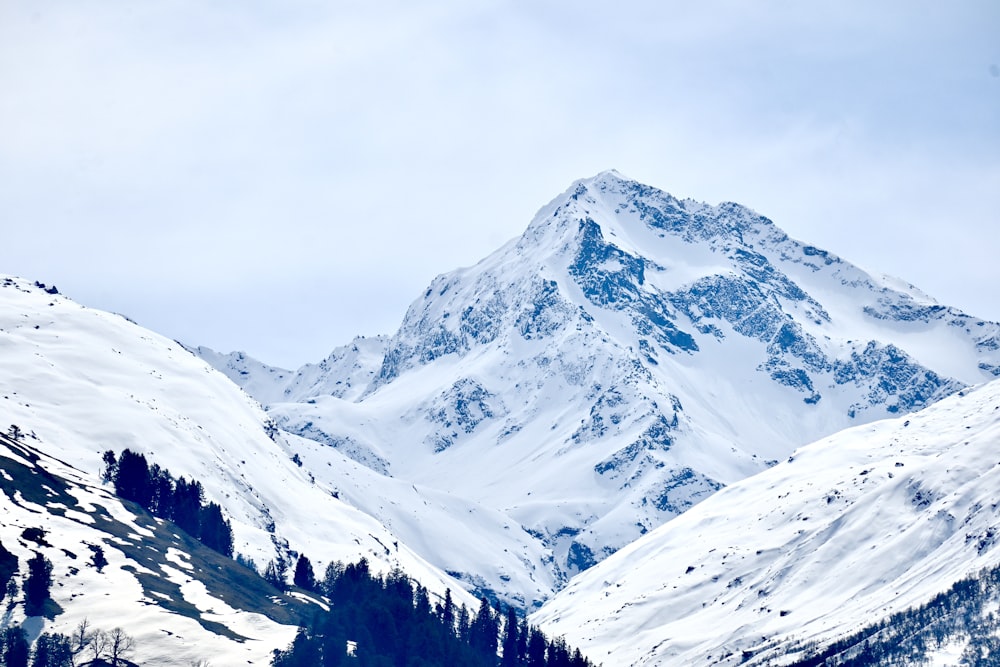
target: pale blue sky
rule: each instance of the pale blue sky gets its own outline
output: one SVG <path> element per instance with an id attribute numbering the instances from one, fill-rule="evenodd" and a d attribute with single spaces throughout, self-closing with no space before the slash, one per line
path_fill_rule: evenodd
<path id="1" fill-rule="evenodd" d="M 133 0 L 0 1 L 0 271 L 50 283 L 84 304 L 120 312 L 170 337 L 227 351 L 239 348 L 269 363 L 290 366 L 318 360 L 356 334 L 393 333 L 409 304 L 436 274 L 474 263 L 525 228 L 536 210 L 576 179 L 610 168 L 683 197 L 750 205 L 793 235 L 868 268 L 904 277 L 940 300 L 980 316 L 1000 321 L 1000 5 L 996 2 L 788 2 L 390 2 Z"/>

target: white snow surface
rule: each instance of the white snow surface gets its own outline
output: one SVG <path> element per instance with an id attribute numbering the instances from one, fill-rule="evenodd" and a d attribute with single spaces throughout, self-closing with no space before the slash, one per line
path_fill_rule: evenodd
<path id="1" fill-rule="evenodd" d="M 676 198 L 611 171 L 577 182 L 541 210 L 524 233 L 476 265 L 439 276 L 410 307 L 396 335 L 373 346 L 321 380 L 311 365 L 291 385 L 318 389 L 286 393 L 292 373 L 267 386 L 270 371 L 229 374 L 266 404 L 269 413 L 282 427 L 342 453 L 378 476 L 356 469 L 350 483 L 335 464 L 310 467 L 322 483 L 344 488 L 348 501 L 391 526 L 407 544 L 423 544 L 428 561 L 502 597 L 531 606 L 547 599 L 574 575 L 724 487 L 766 469 L 802 445 L 851 426 L 911 411 L 1000 373 L 1000 327 L 937 304 L 904 281 L 873 276 L 827 252 L 789 238 L 769 220 L 737 204 L 710 205 Z M 445 534 L 457 520 L 463 540 L 426 540 L 426 533 Z M 441 501 L 416 502 L 398 494 L 404 490 Z M 382 489 L 389 497 L 352 491 L 360 486 Z M 330 389 L 350 383 L 352 392 L 338 395 Z M 495 555 L 481 563 L 484 545 Z M 347 359 L 346 346 L 331 356 Z"/>
<path id="2" fill-rule="evenodd" d="M 52 458 L 48 463 L 81 479 L 90 489 L 80 503 L 102 507 L 126 523 L 131 515 L 100 486 L 101 454 L 106 450 L 139 452 L 174 475 L 200 480 L 209 501 L 217 502 L 234 527 L 235 551 L 254 560 L 261 569 L 269 560 L 307 554 L 320 576 L 330 561 L 352 562 L 366 556 L 374 572 L 398 567 L 439 595 L 451 587 L 457 601 L 473 606 L 476 600 L 461 590 L 460 584 L 418 555 L 379 521 L 335 497 L 336 489 L 291 460 L 302 440 L 279 433 L 259 404 L 208 364 L 181 346 L 119 316 L 81 306 L 19 278 L 0 278 L 0 425 L 17 425 L 28 442 Z M 141 591 L 133 575 L 123 570 L 109 549 L 106 577 L 81 574 L 52 596 L 67 612 L 57 617 L 54 630 L 67 632 L 82 615 L 108 630 L 111 622 L 150 639 L 149 654 L 188 656 L 183 644 L 212 647 L 212 665 L 247 664 L 249 650 L 255 664 L 269 660 L 271 649 L 285 647 L 295 631 L 210 602 L 216 619 L 234 630 L 260 628 L 253 648 L 219 637 L 183 617 L 157 612 L 157 606 L 137 605 Z M 0 539 L 24 561 L 29 552 L 13 549 L 18 534 L 28 520 L 50 522 L 50 529 L 72 552 L 87 554 L 82 542 L 111 544 L 76 509 L 65 518 L 38 515 L 29 519 L 22 510 L 5 502 Z M 323 460 L 348 471 L 354 464 L 336 451 L 325 447 Z M 57 580 L 67 559 L 55 545 L 45 553 L 57 564 Z M 192 588 L 184 593 L 197 600 L 203 595 Z"/>
<path id="3" fill-rule="evenodd" d="M 224 355 L 202 345 L 190 350 L 207 361 L 259 401 L 266 404 L 283 401 L 303 401 L 319 396 L 329 395 L 348 400 L 356 399 L 370 384 L 384 356 L 387 338 L 382 336 L 372 337 L 359 336 L 348 345 L 337 348 L 328 357 L 318 364 L 308 364 L 293 372 L 264 364 L 240 352 Z"/>
<path id="4" fill-rule="evenodd" d="M 744 650 L 753 657 L 744 664 L 783 664 L 781 657 L 796 641 L 828 642 L 904 609 L 921 605 L 962 578 L 997 563 L 1000 511 L 995 492 L 1000 487 L 1000 380 L 943 400 L 917 413 L 853 428 L 797 450 L 785 463 L 730 486 L 578 576 L 530 619 L 552 635 L 561 635 L 604 666 L 741 664 Z M 948 658 L 944 650 L 935 659 Z"/>

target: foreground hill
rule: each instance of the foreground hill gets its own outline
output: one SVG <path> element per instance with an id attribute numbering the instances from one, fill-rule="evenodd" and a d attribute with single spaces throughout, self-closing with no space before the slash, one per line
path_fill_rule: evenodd
<path id="1" fill-rule="evenodd" d="M 20 563 L 16 580 L 22 582 L 31 553 L 40 552 L 53 563 L 55 611 L 48 620 L 33 616 L 32 629 L 68 633 L 84 615 L 100 625 L 130 627 L 143 639 L 140 657 L 172 655 L 211 659 L 215 665 L 265 661 L 272 649 L 285 647 L 299 619 L 289 612 L 272 613 L 266 601 L 232 602 L 249 571 L 226 558 L 225 572 L 211 582 L 191 572 L 218 571 L 220 565 L 151 518 L 115 499 L 101 479 L 102 452 L 132 450 L 171 473 L 201 483 L 208 502 L 217 503 L 232 527 L 235 554 L 262 571 L 269 561 L 293 566 L 298 555 L 306 553 L 320 574 L 331 561 L 353 562 L 364 556 L 376 572 L 398 567 L 440 596 L 450 587 L 459 602 L 476 603 L 452 579 L 423 560 L 378 521 L 336 498 L 336 489 L 321 483 L 302 466 L 297 437 L 283 435 L 256 402 L 214 369 L 177 344 L 120 317 L 80 306 L 43 285 L 0 277 L 0 421 L 8 435 L 0 454 L 4 476 L 0 541 Z M 110 564 L 100 573 L 84 565 L 90 553 L 88 545 L 101 546 Z M 25 621 L 24 610 L 11 605 L 4 623 Z M 24 529 L 43 530 L 45 544 L 22 537 Z M 328 458 L 355 465 L 334 450 L 327 449 Z M 196 655 L 205 647 L 212 655 Z"/>
<path id="2" fill-rule="evenodd" d="M 393 337 L 353 342 L 322 363 L 292 373 L 199 350 L 260 399 L 281 427 L 342 453 L 367 469 L 346 480 L 321 459 L 311 467 L 318 477 L 337 473 L 351 502 L 383 521 L 434 563 L 472 585 L 526 605 L 544 600 L 576 574 L 719 490 L 785 459 L 793 449 L 844 428 L 918 409 L 1000 372 L 1000 327 L 937 303 L 907 283 L 871 274 L 823 250 L 790 238 L 768 219 L 738 204 L 709 205 L 675 197 L 608 171 L 576 183 L 540 211 L 524 233 L 475 266 L 440 276 L 416 299 Z M 490 520 L 463 523 L 459 541 L 438 539 L 471 511 Z M 373 488 L 415 490 L 428 499 L 370 494 Z M 504 556 L 482 561 L 481 544 Z"/>
<path id="3" fill-rule="evenodd" d="M 954 396 L 914 414 L 851 429 L 796 451 L 790 459 L 759 475 L 731 486 L 580 575 L 533 617 L 547 632 L 563 634 L 603 665 L 726 664 L 787 664 L 819 653 L 837 641 L 866 629 L 852 644 L 865 660 L 853 664 L 877 664 L 875 647 L 897 648 L 923 631 L 923 641 L 933 647 L 933 637 L 950 637 L 958 644 L 945 647 L 955 665 L 973 631 L 1000 599 L 993 572 L 982 579 L 986 604 L 973 609 L 975 615 L 950 636 L 950 616 L 979 584 L 964 585 L 920 623 L 903 611 L 925 604 L 960 580 L 1000 565 L 1000 507 L 995 494 L 1000 485 L 1000 381 L 973 390 Z M 918 658 L 904 653 L 896 658 L 912 665 Z"/>

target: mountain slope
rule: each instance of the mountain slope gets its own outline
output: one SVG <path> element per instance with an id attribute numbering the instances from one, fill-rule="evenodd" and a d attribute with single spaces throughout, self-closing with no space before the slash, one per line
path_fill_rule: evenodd
<path id="1" fill-rule="evenodd" d="M 482 578 L 485 587 L 519 600 L 543 600 L 571 577 L 723 487 L 767 468 L 799 446 L 849 426 L 917 409 L 1000 372 L 1000 327 L 940 305 L 904 282 L 873 276 L 825 251 L 791 239 L 767 219 L 737 204 L 708 205 L 674 197 L 611 172 L 578 182 L 540 211 L 524 233 L 475 266 L 439 276 L 410 307 L 398 332 L 386 342 L 383 359 L 369 386 L 352 401 L 329 391 L 348 376 L 302 383 L 325 388 L 291 401 L 268 402 L 269 413 L 285 429 L 333 447 L 374 472 L 501 513 L 521 529 L 506 549 L 526 553 L 525 532 L 536 545 L 521 567 L 532 574 L 532 589 L 517 589 L 507 567 L 466 571 L 460 546 L 430 556 L 443 569 Z M 370 498 L 359 506 L 389 523 L 395 511 Z M 469 543 L 498 540 L 492 531 L 472 528 Z M 419 539 L 417 531 L 402 535 L 405 542 Z M 425 522 L 446 521 L 430 512 Z"/>
<path id="2" fill-rule="evenodd" d="M 0 423 L 12 426 L 38 453 L 46 470 L 54 466 L 58 477 L 74 479 L 87 496 L 66 520 L 46 515 L 46 508 L 18 506 L 16 496 L 7 495 L 0 539 L 6 545 L 13 544 L 28 513 L 53 524 L 50 532 L 71 535 L 76 542 L 66 549 L 79 555 L 82 541 L 112 545 L 107 535 L 87 534 L 87 506 L 104 507 L 101 511 L 121 520 L 120 502 L 109 499 L 99 482 L 102 451 L 132 449 L 176 476 L 200 481 L 208 500 L 219 504 L 233 528 L 236 552 L 262 569 L 272 559 L 289 563 L 300 554 L 307 554 L 320 574 L 331 561 L 353 562 L 365 556 L 375 572 L 399 567 L 438 595 L 451 588 L 457 601 L 476 604 L 453 579 L 429 564 L 378 521 L 335 497 L 336 489 L 322 483 L 300 463 L 312 441 L 299 451 L 300 438 L 283 435 L 258 404 L 221 374 L 180 346 L 117 316 L 80 306 L 40 285 L 13 278 L 0 278 L 0 358 L 5 372 L 0 377 Z M 121 590 L 138 590 L 143 566 L 117 561 L 114 576 L 134 579 Z M 217 631 L 201 625 L 179 633 L 189 641 L 215 646 Z M 70 620 L 86 613 L 91 599 L 56 598 Z M 262 655 L 285 645 L 293 628 L 279 627 L 264 634 L 278 643 L 262 647 Z M 48 551 L 58 574 L 80 566 L 58 549 Z M 122 619 L 136 611 L 141 598 L 119 598 Z M 346 468 L 355 464 L 327 447 L 326 460 Z M 64 633 L 72 629 L 59 615 L 51 626 Z M 237 614 L 235 624 L 254 622 Z"/>
<path id="3" fill-rule="evenodd" d="M 548 633 L 563 634 L 605 665 L 702 664 L 779 664 L 796 656 L 785 654 L 806 641 L 820 647 L 895 612 L 925 603 L 960 579 L 999 561 L 1000 507 L 994 500 L 1000 480 L 1000 459 L 994 446 L 1000 433 L 1000 382 L 993 382 L 973 391 L 949 398 L 914 414 L 847 430 L 799 450 L 786 462 L 726 489 L 580 575 L 533 617 Z"/>
<path id="4" fill-rule="evenodd" d="M 276 591 L 234 561 L 205 548 L 172 525 L 157 520 L 112 496 L 107 489 L 94 484 L 92 477 L 44 454 L 30 436 L 17 441 L 0 435 L 0 492 L 3 519 L 0 523 L 0 542 L 18 561 L 17 581 L 25 588 L 26 563 L 37 553 L 53 562 L 51 600 L 46 606 L 46 616 L 29 616 L 17 596 L 7 597 L 4 627 L 20 624 L 34 641 L 42 631 L 69 635 L 86 619 L 93 630 L 123 629 L 137 643 L 133 659 L 139 664 L 193 664 L 208 657 L 218 665 L 266 664 L 272 649 L 286 645 L 295 634 L 295 628 L 312 614 L 316 606 L 290 598 L 279 600 Z M 99 552 L 106 564 L 95 558 Z"/>

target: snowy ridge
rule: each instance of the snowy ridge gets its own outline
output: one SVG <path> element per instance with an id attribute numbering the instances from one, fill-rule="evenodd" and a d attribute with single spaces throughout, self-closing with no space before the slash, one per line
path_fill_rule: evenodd
<path id="1" fill-rule="evenodd" d="M 709 664 L 781 664 L 796 656 L 784 656 L 793 641 L 829 642 L 893 613 L 925 602 L 963 577 L 997 563 L 1000 510 L 994 495 L 1000 484 L 1000 459 L 994 446 L 1000 433 L 1000 382 L 993 382 L 973 391 L 949 398 L 915 414 L 850 429 L 799 450 L 786 462 L 726 489 L 580 575 L 532 618 L 546 630 L 579 644 L 595 660 L 607 665 Z"/>
<path id="2" fill-rule="evenodd" d="M 531 580 L 530 589 L 517 588 L 507 567 L 471 572 L 459 566 L 461 546 L 427 555 L 443 569 L 483 579 L 485 588 L 510 599 L 540 602 L 578 573 L 723 487 L 767 468 L 797 447 L 844 428 L 921 408 L 1000 372 L 1000 327 L 936 303 L 906 283 L 877 278 L 825 251 L 789 238 L 768 219 L 738 204 L 709 205 L 678 198 L 607 171 L 574 184 L 537 214 L 525 233 L 476 265 L 437 277 L 409 309 L 398 332 L 385 342 L 384 355 L 366 390 L 345 401 L 325 392 L 291 401 L 267 402 L 269 414 L 285 429 L 330 446 L 378 474 L 441 492 L 455 500 L 425 516 L 424 524 L 450 520 L 448 506 L 478 505 L 502 513 L 520 532 L 471 527 L 470 542 L 498 542 L 510 553 L 526 554 L 520 581 Z M 394 510 L 375 497 L 357 501 L 360 508 L 390 523 Z M 334 374 L 321 381 L 328 388 L 345 379 Z M 400 536 L 407 542 L 420 539 L 417 530 Z"/>
<path id="3" fill-rule="evenodd" d="M 263 404 L 284 401 L 304 401 L 317 396 L 329 395 L 348 400 L 355 400 L 372 381 L 383 358 L 386 338 L 381 336 L 370 338 L 360 336 L 348 345 L 337 348 L 328 357 L 318 364 L 307 364 L 294 372 L 262 363 L 240 352 L 233 352 L 225 355 L 203 346 L 189 348 L 192 353 L 205 360 Z"/>

